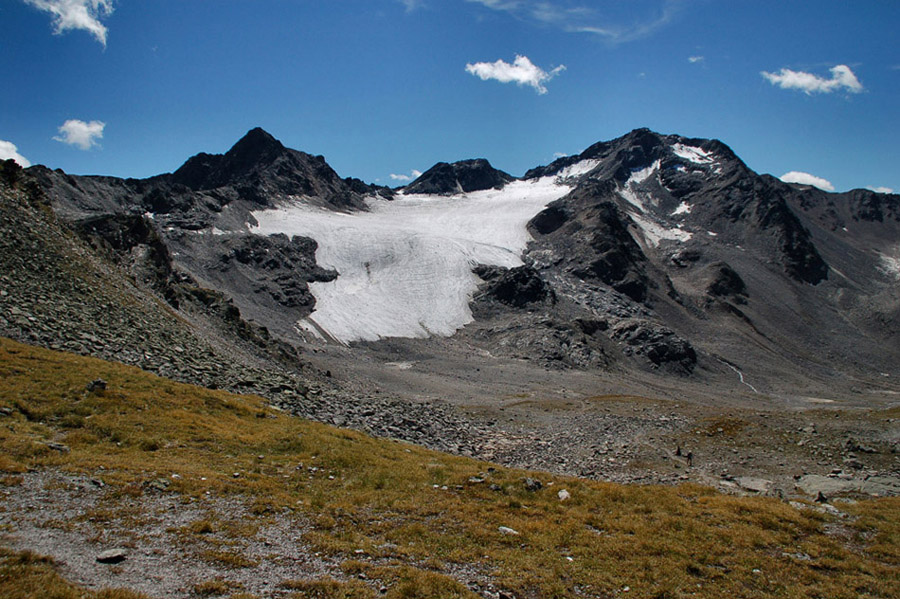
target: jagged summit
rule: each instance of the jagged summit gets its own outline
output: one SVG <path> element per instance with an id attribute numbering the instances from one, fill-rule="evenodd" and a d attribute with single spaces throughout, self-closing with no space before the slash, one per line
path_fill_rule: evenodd
<path id="1" fill-rule="evenodd" d="M 438 162 L 405 188 L 406 193 L 427 194 L 450 194 L 484 190 L 502 186 L 515 179 L 510 175 L 493 167 L 488 160 L 481 158 L 458 161 L 453 163 Z"/>
<path id="2" fill-rule="evenodd" d="M 693 168 L 697 165 L 711 165 L 714 161 L 719 168 L 715 174 L 721 175 L 747 171 L 747 167 L 725 143 L 715 139 L 691 138 L 670 134 L 661 134 L 646 128 L 638 128 L 614 140 L 597 142 L 579 154 L 560 158 L 550 164 L 527 171 L 523 178 L 528 179 L 554 175 L 567 176 L 573 173 L 580 175 L 589 174 L 596 178 L 611 178 L 621 181 L 627 180 L 631 172 L 649 167 L 658 160 L 664 168 L 675 170 L 685 166 Z"/>
<path id="3" fill-rule="evenodd" d="M 260 128 L 254 128 L 233 145 L 229 151 L 222 155 L 201 153 L 190 158 L 171 175 L 174 182 L 185 185 L 193 190 L 212 189 L 226 184 L 231 180 L 247 173 L 260 165 L 270 164 L 286 151 L 285 147 L 275 138 Z"/>
<path id="4" fill-rule="evenodd" d="M 275 158 L 286 150 L 285 146 L 273 136 L 261 128 L 257 127 L 247 132 L 225 155 L 226 159 L 238 164 L 243 163 L 250 164 L 254 162 L 259 162 Z"/>
<path id="5" fill-rule="evenodd" d="M 191 158 L 171 176 L 172 182 L 183 185 L 195 191 L 210 190 L 228 186 L 235 187 L 243 197 L 261 204 L 268 204 L 274 196 L 315 196 L 342 205 L 356 205 L 348 186 L 326 162 L 323 156 L 316 156 L 287 148 L 271 135 L 260 128 L 253 128 L 223 155 L 199 154 Z"/>

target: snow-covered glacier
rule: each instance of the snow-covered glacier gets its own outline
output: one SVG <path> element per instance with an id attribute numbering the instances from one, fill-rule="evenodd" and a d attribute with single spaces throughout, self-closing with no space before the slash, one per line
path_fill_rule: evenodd
<path id="1" fill-rule="evenodd" d="M 282 207 L 253 213 L 258 224 L 252 231 L 262 235 L 280 233 L 310 237 L 318 241 L 317 262 L 323 267 L 335 269 L 340 275 L 333 282 L 309 284 L 317 301 L 315 311 L 297 325 L 312 333 L 344 343 L 390 337 L 448 336 L 473 320 L 468 304 L 480 280 L 471 272 L 475 263 L 509 267 L 521 266 L 521 256 L 530 237 L 526 227 L 528 221 L 550 203 L 568 193 L 571 189 L 563 177 L 546 177 L 541 179 L 512 182 L 501 188 L 448 196 L 410 195 L 399 194 L 392 200 L 370 198 L 367 211 L 344 213 L 320 208 L 298 201 Z"/>

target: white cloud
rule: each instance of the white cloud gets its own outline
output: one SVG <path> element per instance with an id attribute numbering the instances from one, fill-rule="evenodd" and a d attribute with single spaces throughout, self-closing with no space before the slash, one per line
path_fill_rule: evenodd
<path id="1" fill-rule="evenodd" d="M 0 160 L 14 159 L 21 167 L 27 167 L 31 166 L 30 161 L 18 153 L 18 149 L 16 145 L 8 141 L 0 140 Z"/>
<path id="2" fill-rule="evenodd" d="M 687 58 L 690 63 L 697 63 L 702 62 L 705 60 L 705 56 L 691 56 Z"/>
<path id="3" fill-rule="evenodd" d="M 773 84 L 784 89 L 798 89 L 807 94 L 818 93 L 830 93 L 842 88 L 853 93 L 860 93 L 864 88 L 850 68 L 846 65 L 837 65 L 830 69 L 831 78 L 827 79 L 810 73 L 783 68 L 777 73 L 761 72 L 762 76 Z"/>
<path id="4" fill-rule="evenodd" d="M 421 176 L 422 172 L 417 170 L 413 169 L 409 175 L 403 174 L 390 174 L 390 178 L 395 181 L 405 182 L 409 182 Z"/>
<path id="5" fill-rule="evenodd" d="M 68 119 L 58 130 L 61 136 L 56 136 L 52 139 L 71 145 L 74 145 L 83 150 L 87 150 L 94 146 L 98 145 L 97 141 L 103 137 L 103 131 L 105 127 L 105 123 L 100 121 L 94 121 L 86 122 L 76 119 Z"/>
<path id="6" fill-rule="evenodd" d="M 565 69 L 565 65 L 561 65 L 548 72 L 533 64 L 527 56 L 517 55 L 512 65 L 500 59 L 492 63 L 484 62 L 466 64 L 466 72 L 476 76 L 483 80 L 495 80 L 502 83 L 514 82 L 520 86 L 527 85 L 532 87 L 540 94 L 546 94 L 547 90 L 544 83 L 549 81 Z"/>
<path id="7" fill-rule="evenodd" d="M 561 158 L 566 157 L 569 155 L 567 153 L 557 152 L 556 151 L 553 155 L 554 159 L 558 159 Z"/>
<path id="8" fill-rule="evenodd" d="M 866 188 L 866 189 L 882 194 L 892 194 L 895 192 L 892 188 L 881 186 L 870 186 Z"/>
<path id="9" fill-rule="evenodd" d="M 787 183 L 796 183 L 816 187 L 825 191 L 834 191 L 834 187 L 831 182 L 825 179 L 808 173 L 796 171 L 791 171 L 781 176 L 780 180 Z"/>
<path id="10" fill-rule="evenodd" d="M 415 10 L 424 6 L 424 0 L 399 0 L 401 4 L 405 6 L 407 12 L 411 12 Z"/>
<path id="11" fill-rule="evenodd" d="M 69 30 L 84 30 L 92 34 L 105 48 L 108 30 L 99 20 L 113 13 L 113 0 L 24 0 L 29 4 L 52 15 L 56 35 Z"/>
<path id="12" fill-rule="evenodd" d="M 519 19 L 532 21 L 559 28 L 567 32 L 592 34 L 601 37 L 612 43 L 628 42 L 648 36 L 671 21 L 680 8 L 680 0 L 653 0 L 649 3 L 656 6 L 647 12 L 627 21 L 611 18 L 609 9 L 599 10 L 576 0 L 466 0 L 471 3 L 477 3 L 489 9 L 507 13 Z"/>

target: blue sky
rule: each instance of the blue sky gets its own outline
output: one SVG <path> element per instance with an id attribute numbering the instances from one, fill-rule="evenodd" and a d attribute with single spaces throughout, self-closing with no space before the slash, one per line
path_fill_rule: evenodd
<path id="1" fill-rule="evenodd" d="M 838 191 L 862 187 L 900 190 L 900 46 L 898 1 L 525 0 L 0 0 L 0 153 L 73 173 L 144 177 L 173 170 L 197 151 L 224 152 L 251 127 L 261 126 L 290 147 L 324 156 L 340 175 L 393 185 L 436 162 L 482 157 L 514 175 L 639 127 L 725 141 L 755 170 L 780 176 L 793 171 L 817 177 Z"/>

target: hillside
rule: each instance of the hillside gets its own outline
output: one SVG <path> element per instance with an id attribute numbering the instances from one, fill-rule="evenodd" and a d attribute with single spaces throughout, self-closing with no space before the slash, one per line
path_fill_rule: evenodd
<path id="1" fill-rule="evenodd" d="M 4 597 L 78 597 L 86 587 L 91 596 L 106 598 L 220 596 L 243 597 L 619 597 L 891 597 L 900 593 L 895 573 L 900 553 L 900 504 L 896 498 L 820 505 L 811 502 L 723 496 L 700 486 L 626 486 L 513 470 L 296 419 L 270 408 L 264 400 L 178 384 L 126 366 L 31 347 L 1 339 L 0 344 L 0 466 L 2 470 L 0 592 Z"/>

